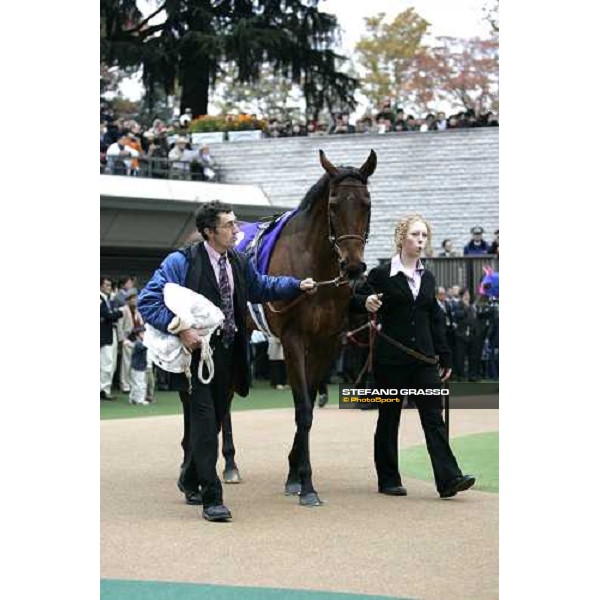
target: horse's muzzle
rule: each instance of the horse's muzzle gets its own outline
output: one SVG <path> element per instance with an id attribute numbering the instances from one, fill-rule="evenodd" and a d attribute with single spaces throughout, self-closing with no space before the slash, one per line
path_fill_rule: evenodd
<path id="1" fill-rule="evenodd" d="M 345 275 L 351 280 L 353 280 L 359 277 L 366 271 L 367 267 L 363 261 L 350 265 L 347 259 L 343 259 L 340 263 L 341 272 Z"/>

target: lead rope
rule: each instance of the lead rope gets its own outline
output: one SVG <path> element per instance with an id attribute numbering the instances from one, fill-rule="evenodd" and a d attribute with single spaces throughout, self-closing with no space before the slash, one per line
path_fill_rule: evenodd
<path id="1" fill-rule="evenodd" d="M 370 322 L 371 328 L 375 330 L 376 334 L 380 336 L 389 343 L 418 360 L 427 364 L 434 365 L 438 365 L 438 358 L 432 358 L 418 352 L 406 346 L 400 342 L 384 334 L 376 324 L 374 317 Z"/>
<path id="2" fill-rule="evenodd" d="M 278 314 L 284 314 L 288 312 L 293 307 L 304 299 L 308 297 L 308 294 L 303 293 L 288 304 L 283 306 L 281 309 L 276 309 L 270 301 L 266 303 L 268 307 L 273 313 Z M 350 282 L 341 275 L 333 279 L 317 282 L 316 283 L 317 288 L 329 285 L 334 285 L 338 287 L 346 285 Z"/>
<path id="3" fill-rule="evenodd" d="M 369 326 L 369 355 L 364 365 L 354 383 L 355 386 L 361 379 L 367 370 L 372 374 L 372 366 L 374 345 L 375 337 L 378 335 L 391 344 L 418 360 L 427 364 L 438 365 L 438 358 L 432 358 L 422 354 L 406 346 L 400 342 L 388 336 L 382 332 L 376 321 L 376 314 L 373 313 L 368 323 L 349 333 L 346 335 L 353 341 L 358 344 L 352 336 L 356 333 Z"/>
<path id="4" fill-rule="evenodd" d="M 198 369 L 198 377 L 202 383 L 207 384 L 212 380 L 215 371 L 213 358 L 212 357 L 212 349 L 210 348 L 209 339 L 203 337 L 201 345 L 201 354 Z M 205 364 L 208 370 L 208 378 L 203 378 L 203 368 Z"/>
<path id="5" fill-rule="evenodd" d="M 376 322 L 376 315 L 373 313 L 368 323 L 367 323 L 351 333 L 353 334 L 369 326 L 369 353 L 366 361 L 364 365 L 356 379 L 353 385 L 357 385 L 365 373 L 366 372 L 372 373 L 372 361 L 374 345 L 375 336 L 377 331 L 376 325 L 372 325 Z"/>

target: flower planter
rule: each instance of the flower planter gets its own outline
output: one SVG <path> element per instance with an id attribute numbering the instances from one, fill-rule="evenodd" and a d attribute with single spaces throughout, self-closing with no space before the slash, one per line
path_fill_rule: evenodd
<path id="1" fill-rule="evenodd" d="M 243 130 L 239 131 L 228 131 L 228 140 L 232 142 L 239 141 L 250 141 L 257 140 L 262 138 L 262 130 Z"/>
<path id="2" fill-rule="evenodd" d="M 215 132 L 197 132 L 191 134 L 191 140 L 193 145 L 199 145 L 208 144 L 221 143 L 225 141 L 225 132 L 213 131 Z"/>

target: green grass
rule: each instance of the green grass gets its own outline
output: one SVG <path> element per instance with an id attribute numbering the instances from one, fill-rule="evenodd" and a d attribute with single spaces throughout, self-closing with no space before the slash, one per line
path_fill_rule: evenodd
<path id="1" fill-rule="evenodd" d="M 128 395 L 119 393 L 115 394 L 116 401 L 100 401 L 100 419 L 114 419 L 174 415 L 181 413 L 181 404 L 177 392 L 163 392 L 157 391 L 155 394 L 156 402 L 148 406 L 133 406 L 128 403 Z M 290 390 L 279 391 L 271 388 L 268 381 L 262 380 L 257 380 L 253 384 L 249 394 L 245 399 L 235 395 L 233 403 L 233 411 L 276 408 L 293 408 L 293 398 Z M 452 393 L 458 396 L 467 396 L 473 393 L 498 393 L 498 383 L 492 383 L 485 386 L 469 383 L 453 383 L 451 389 Z M 329 385 L 330 404 L 338 402 L 338 384 Z"/>
<path id="2" fill-rule="evenodd" d="M 102 600 L 252 600 L 278 600 L 282 598 L 289 600 L 395 600 L 402 600 L 397 597 L 334 592 L 252 587 L 151 581 L 116 580 L 100 579 L 100 594 Z"/>
<path id="3" fill-rule="evenodd" d="M 482 491 L 499 493 L 499 435 L 497 431 L 459 437 L 451 439 L 451 445 L 458 462 L 462 471 L 473 475 L 478 479 L 474 488 Z M 425 480 L 433 480 L 433 474 L 429 457 L 425 445 L 400 450 L 400 469 L 402 474 L 413 478 Z"/>
<path id="4" fill-rule="evenodd" d="M 128 396 L 124 394 L 116 394 L 116 401 L 100 401 L 100 419 L 136 418 L 179 414 L 182 412 L 180 399 L 177 392 L 160 392 L 155 393 L 156 402 L 147 406 L 136 406 L 128 404 Z M 294 408 L 291 390 L 273 390 L 267 381 L 255 381 L 247 398 L 242 398 L 236 395 L 233 400 L 232 411 L 277 408 Z M 337 403 L 337 385 L 330 385 L 329 390 L 330 403 Z"/>

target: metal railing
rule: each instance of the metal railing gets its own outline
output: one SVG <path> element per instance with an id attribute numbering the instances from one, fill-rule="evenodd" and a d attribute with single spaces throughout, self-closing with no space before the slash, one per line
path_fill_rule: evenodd
<path id="1" fill-rule="evenodd" d="M 100 174 L 134 176 L 140 177 L 177 180 L 218 182 L 222 179 L 219 167 L 214 164 L 208 166 L 214 174 L 214 178 L 206 177 L 203 164 L 197 161 L 190 161 L 157 157 L 140 156 L 136 158 L 121 159 L 117 157 L 108 157 L 100 160 Z M 134 168 L 136 160 L 138 167 Z"/>

